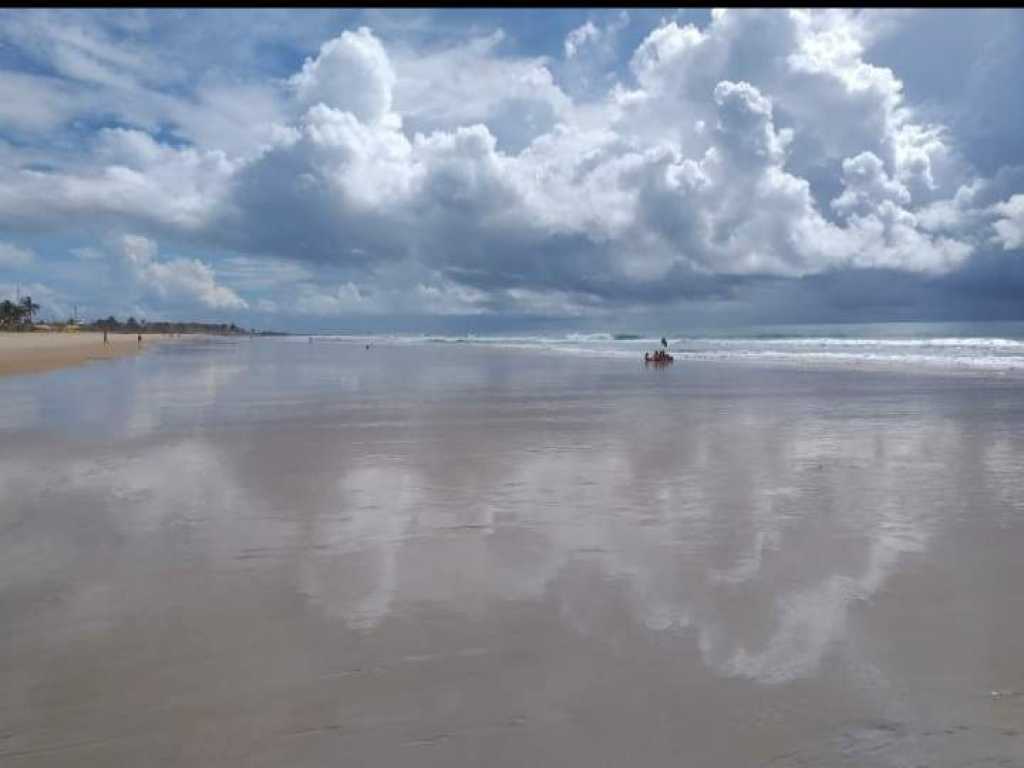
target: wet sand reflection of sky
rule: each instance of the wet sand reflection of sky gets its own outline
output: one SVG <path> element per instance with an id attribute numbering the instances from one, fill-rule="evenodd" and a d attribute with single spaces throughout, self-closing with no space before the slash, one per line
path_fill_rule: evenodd
<path id="1" fill-rule="evenodd" d="M 138 643 L 129 658 L 184 657 L 237 625 L 249 628 L 239 665 L 272 658 L 279 675 L 296 674 L 314 661 L 280 657 L 292 643 L 317 657 L 325 626 L 340 622 L 349 632 L 321 651 L 327 659 L 366 640 L 388 648 L 397 626 L 442 628 L 507 620 L 521 609 L 553 610 L 562 632 L 629 658 L 642 636 L 676 665 L 697 662 L 715 677 L 774 688 L 805 680 L 818 684 L 845 668 L 869 698 L 901 687 L 866 611 L 888 602 L 894 578 L 937 567 L 955 529 L 965 521 L 1019 533 L 1021 438 L 1004 419 L 977 414 L 976 392 L 938 386 L 912 399 L 891 394 L 909 384 L 898 378 L 853 385 L 832 373 L 816 381 L 727 382 L 713 367 L 688 369 L 686 378 L 654 380 L 595 361 L 578 390 L 568 369 L 540 372 L 532 388 L 528 372 L 512 378 L 495 375 L 509 363 L 472 350 L 448 369 L 442 359 L 423 390 L 407 381 L 381 391 L 382 362 L 331 387 L 321 361 L 296 361 L 286 373 L 262 350 L 240 352 L 230 361 L 182 349 L 121 370 L 116 404 L 103 397 L 105 423 L 90 436 L 88 410 L 100 387 L 97 371 L 81 372 L 79 409 L 48 408 L 57 380 L 37 390 L 34 421 L 8 419 L 2 426 L 20 445 L 0 462 L 3 498 L 0 596 L 6 614 L 20 617 L 5 646 L 8 660 L 28 654 L 26 643 L 44 642 L 25 659 L 89 652 L 165 625 L 168 646 Z M 469 631 L 449 652 L 466 664 L 491 651 Z M 12 676 L 12 690 L 31 690 L 29 671 Z M 31 396 L 23 385 L 6 384 L 16 402 Z M 446 369 L 454 372 L 452 391 L 439 393 Z M 177 633 L 208 620 L 207 635 Z M 273 630 L 260 616 L 273 605 Z M 985 675 L 963 659 L 964 674 Z"/>

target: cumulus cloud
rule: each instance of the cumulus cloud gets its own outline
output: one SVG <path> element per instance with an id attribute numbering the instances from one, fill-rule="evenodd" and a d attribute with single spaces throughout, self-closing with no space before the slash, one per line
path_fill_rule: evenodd
<path id="1" fill-rule="evenodd" d="M 982 178 L 960 159 L 952 132 L 913 109 L 897 73 L 866 58 L 881 27 L 862 12 L 716 11 L 703 27 L 666 22 L 649 32 L 617 75 L 611 65 L 626 14 L 603 25 L 587 20 L 564 38 L 563 62 L 502 52 L 508 38 L 501 32 L 421 49 L 382 39 L 365 26 L 327 40 L 282 82 L 279 100 L 267 90 L 203 90 L 193 108 L 220 101 L 233 116 L 205 132 L 204 147 L 133 127 L 101 128 L 89 142 L 87 154 L 53 167 L 24 167 L 7 153 L 0 154 L 0 222 L 10 228 L 44 227 L 58 220 L 182 238 L 242 254 L 222 270 L 261 292 L 281 288 L 267 302 L 319 315 L 383 311 L 405 303 L 422 311 L 598 311 L 609 307 L 728 297 L 753 280 L 817 276 L 837 270 L 884 269 L 928 276 L 956 273 L 993 243 L 1007 249 L 1021 248 L 1021 181 L 1018 177 Z M 246 300 L 216 282 L 211 265 L 195 260 L 160 261 L 153 239 L 121 243 L 130 271 L 158 297 L 190 297 L 209 307 L 243 308 Z M 66 74 L 111 88 L 108 48 L 82 38 L 79 61 L 63 63 Z M 249 130 L 246 153 L 221 145 L 251 103 L 260 131 Z M 146 60 L 127 53 L 134 84 L 154 81 Z M 260 276 L 253 262 L 277 265 Z"/>
<path id="2" fill-rule="evenodd" d="M 16 225 L 45 225 L 61 219 L 89 220 L 98 215 L 129 218 L 189 230 L 201 229 L 221 199 L 235 166 L 219 151 L 203 152 L 190 147 L 177 148 L 157 141 L 145 132 L 132 129 L 106 128 L 98 132 L 93 144 L 92 165 L 79 169 L 43 169 L 12 167 L 0 168 L 0 177 L 5 183 L 0 188 L 0 219 Z"/>
<path id="3" fill-rule="evenodd" d="M 353 32 L 347 31 L 323 44 L 317 57 L 306 60 L 301 71 L 292 77 L 290 81 L 300 102 L 308 106 L 321 103 L 338 110 L 350 113 L 363 122 L 375 122 L 390 111 L 396 77 L 389 58 L 379 40 L 364 26 Z"/>
<path id="4" fill-rule="evenodd" d="M 1018 194 L 1011 197 L 1005 202 L 996 205 L 992 208 L 1001 218 L 993 224 L 996 233 L 995 238 L 1005 250 L 1024 248 L 1024 194 Z"/>
<path id="5" fill-rule="evenodd" d="M 571 100 L 555 80 L 550 63 L 546 58 L 502 55 L 497 52 L 507 36 L 499 30 L 492 34 L 473 38 L 454 46 L 426 52 L 398 47 L 392 54 L 399 77 L 395 85 L 395 105 L 411 132 L 430 132 L 485 122 L 501 147 L 517 152 L 548 131 L 571 110 Z"/>
<path id="6" fill-rule="evenodd" d="M 725 140 L 724 144 L 732 156 L 744 164 L 754 165 L 777 164 L 782 160 L 785 147 L 792 138 L 792 131 L 775 132 L 772 120 L 772 103 L 754 87 L 745 82 L 736 83 L 723 81 L 717 84 L 713 92 L 714 101 L 718 108 L 718 129 Z"/>
<path id="7" fill-rule="evenodd" d="M 888 201 L 901 205 L 905 205 L 910 202 L 910 193 L 900 182 L 889 178 L 880 159 L 871 152 L 863 152 L 855 157 L 845 159 L 842 164 L 842 180 L 845 188 L 842 194 L 831 202 L 831 206 L 842 215 L 849 215 L 853 213 L 867 213 L 874 210 L 882 203 Z"/>
<path id="8" fill-rule="evenodd" d="M 631 24 L 630 14 L 623 10 L 603 24 L 589 20 L 569 32 L 563 42 L 563 59 L 554 66 L 560 87 L 575 99 L 583 103 L 600 99 L 615 82 L 615 68 L 621 53 L 621 40 L 623 31 Z"/>
<path id="9" fill-rule="evenodd" d="M 569 59 L 574 58 L 581 49 L 589 42 L 595 41 L 599 39 L 601 35 L 600 31 L 591 21 L 587 21 L 585 24 L 572 30 L 567 36 L 564 43 L 564 49 L 565 57 Z"/>
<path id="10" fill-rule="evenodd" d="M 245 309 L 249 305 L 231 289 L 216 283 L 214 272 L 210 266 L 197 259 L 175 259 L 167 261 L 159 261 L 157 244 L 148 238 L 137 235 L 123 235 L 119 245 L 123 263 L 136 283 L 145 291 L 163 299 L 182 299 L 195 302 L 212 309 Z"/>

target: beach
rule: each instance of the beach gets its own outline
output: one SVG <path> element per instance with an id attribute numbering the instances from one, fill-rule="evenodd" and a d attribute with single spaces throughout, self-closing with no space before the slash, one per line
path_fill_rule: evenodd
<path id="1" fill-rule="evenodd" d="M 1022 377 L 984 369 L 862 368 L 834 363 L 800 367 L 679 357 L 673 366 L 646 369 L 640 358 L 480 344 L 315 339 L 186 338 L 131 361 L 0 379 L 0 764 L 14 766 L 626 766 L 924 766 L 1024 766 L 1024 399 Z"/>
<path id="2" fill-rule="evenodd" d="M 22 333 L 0 333 L 0 375 L 37 373 L 80 364 L 95 360 L 104 360 L 138 353 L 148 344 L 163 341 L 170 337 L 163 334 L 144 334 L 142 348 L 138 343 L 136 334 L 108 333 L 108 343 L 104 344 L 102 332 L 26 332 Z"/>

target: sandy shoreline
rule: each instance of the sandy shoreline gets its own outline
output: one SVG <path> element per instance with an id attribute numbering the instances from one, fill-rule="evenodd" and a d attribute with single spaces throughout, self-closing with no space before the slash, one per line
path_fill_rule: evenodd
<path id="1" fill-rule="evenodd" d="M 1024 765 L 1024 606 L 1018 585 L 1024 582 L 1024 414 L 1019 381 L 887 375 L 863 370 L 801 370 L 684 362 L 655 372 L 640 363 L 453 344 L 365 345 L 193 338 L 140 360 L 49 376 L 0 378 L 0 595 L 0 765 L 30 768 L 137 765 L 267 768 L 351 765 L 397 768 L 662 766 L 763 768 Z"/>
<path id="2" fill-rule="evenodd" d="M 98 332 L 58 333 L 33 332 L 29 333 L 0 333 L 0 376 L 37 373 L 85 363 L 92 360 L 104 360 L 139 353 L 150 345 L 168 340 L 171 336 L 164 334 L 144 334 L 141 348 L 138 343 L 136 334 L 108 333 L 108 344 L 103 344 L 103 334 Z"/>

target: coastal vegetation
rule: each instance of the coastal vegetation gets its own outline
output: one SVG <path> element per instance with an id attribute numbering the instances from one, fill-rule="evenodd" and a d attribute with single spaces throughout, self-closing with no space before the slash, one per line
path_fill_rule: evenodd
<path id="1" fill-rule="evenodd" d="M 27 296 L 16 301 L 6 300 L 0 301 L 0 331 L 16 332 L 45 331 L 73 332 L 82 331 L 141 334 L 202 334 L 225 335 L 280 335 L 274 332 L 247 329 L 232 323 L 208 323 L 192 321 L 156 321 L 138 320 L 132 316 L 123 321 L 112 315 L 87 323 L 80 323 L 73 319 L 35 323 L 34 318 L 40 307 Z"/>
<path id="2" fill-rule="evenodd" d="M 92 323 L 80 325 L 81 330 L 90 331 L 106 331 L 114 333 L 154 333 L 158 334 L 191 333 L 225 335 L 266 335 L 267 332 L 259 332 L 240 327 L 233 323 L 205 323 L 192 321 L 178 322 L 137 320 L 132 316 L 122 322 L 112 315 L 106 318 L 98 319 Z"/>
<path id="3" fill-rule="evenodd" d="M 0 302 L 0 330 L 31 330 L 33 317 L 40 307 L 32 301 L 29 295 L 15 302 L 7 299 Z"/>

